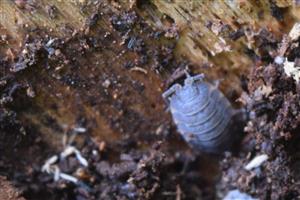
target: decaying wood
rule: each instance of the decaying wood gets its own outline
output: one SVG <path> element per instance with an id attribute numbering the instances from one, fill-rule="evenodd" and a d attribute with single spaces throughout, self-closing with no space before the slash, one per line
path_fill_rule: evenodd
<path id="1" fill-rule="evenodd" d="M 265 28 L 279 36 L 292 25 L 295 20 L 299 20 L 299 8 L 287 1 L 277 1 L 273 3 L 284 10 L 285 21 L 281 21 L 280 16 L 272 16 L 271 2 L 257 1 L 166 1 L 156 0 L 149 3 L 131 1 L 119 3 L 114 1 L 101 3 L 102 9 L 106 7 L 111 12 L 119 13 L 123 10 L 133 8 L 155 29 L 165 31 L 166 38 L 179 38 L 175 51 L 178 58 L 184 58 L 193 63 L 195 72 L 207 72 L 209 77 L 223 80 L 227 92 L 241 92 L 240 75 L 247 72 L 249 68 L 253 63 L 245 53 L 245 49 L 256 49 L 253 35 L 258 33 L 260 29 Z M 89 89 L 66 86 L 54 78 L 50 78 L 44 70 L 40 74 L 40 79 L 33 80 L 37 96 L 33 101 L 36 106 L 42 112 L 23 112 L 23 118 L 28 120 L 37 125 L 41 125 L 41 131 L 48 137 L 54 132 L 58 132 L 62 130 L 53 130 L 49 124 L 40 121 L 44 118 L 50 118 L 57 122 L 61 128 L 76 123 L 76 118 L 81 115 L 87 117 L 93 124 L 89 124 L 91 131 L 104 140 L 116 139 L 111 135 L 117 135 L 115 131 L 119 132 L 122 128 L 114 130 L 110 127 L 109 116 L 120 115 L 121 118 L 126 116 L 110 105 L 101 103 L 97 100 L 98 104 L 92 106 L 89 102 L 91 98 L 104 98 L 96 95 L 101 88 L 97 88 L 100 81 L 105 82 L 104 75 L 108 81 L 115 82 L 122 90 L 135 82 L 142 84 L 144 89 L 144 93 L 136 93 L 134 88 L 127 89 L 136 100 L 129 99 L 125 104 L 147 121 L 156 121 L 152 127 L 153 132 L 164 117 L 158 117 L 159 113 L 163 113 L 163 104 L 160 96 L 163 89 L 162 81 L 170 76 L 169 71 L 161 77 L 151 70 L 146 74 L 133 71 L 124 70 L 122 66 L 127 59 L 135 61 L 136 54 L 130 52 L 120 58 L 119 54 L 126 49 L 118 35 L 113 33 L 109 17 L 104 15 L 97 23 L 95 30 L 100 29 L 112 35 L 113 38 L 109 46 L 114 49 L 105 49 L 101 52 L 94 53 L 90 63 L 84 58 L 82 66 L 73 66 L 78 68 L 77 74 L 81 75 L 83 79 L 88 80 Z M 17 52 L 21 49 L 28 30 L 40 29 L 48 32 L 49 35 L 55 35 L 62 38 L 75 31 L 84 31 L 88 18 L 96 9 L 91 9 L 93 2 L 83 1 L 21 1 L 1 0 L 1 29 L 9 38 L 10 43 L 2 46 L 1 50 Z M 125 96 L 120 97 L 118 93 L 123 93 L 114 87 L 109 93 L 116 103 L 119 99 L 123 103 L 127 100 Z M 148 105 L 155 105 L 155 110 L 151 109 Z M 56 110 L 52 108 L 55 104 Z"/>
<path id="2" fill-rule="evenodd" d="M 295 22 L 300 20 L 300 9 L 290 1 L 283 1 L 279 0 L 275 2 L 269 1 L 185 1 L 178 0 L 170 1 L 153 0 L 154 7 L 145 7 L 147 15 L 151 16 L 154 27 L 167 29 L 162 19 L 167 19 L 175 22 L 174 27 L 169 27 L 169 29 L 175 28 L 180 36 L 176 49 L 178 56 L 186 57 L 197 66 L 198 71 L 205 71 L 216 79 L 224 78 L 225 80 L 225 85 L 229 85 L 236 90 L 240 91 L 239 83 L 239 75 L 246 73 L 253 63 L 245 52 L 247 48 L 257 52 L 257 46 L 254 39 L 254 35 L 259 33 L 260 29 L 266 29 L 279 36 L 287 32 Z M 272 11 L 272 5 L 283 12 L 277 14 Z M 226 78 L 224 76 L 224 71 L 228 71 Z M 203 66 L 208 66 L 213 69 L 207 69 Z M 160 19 L 156 16 L 162 16 Z"/>

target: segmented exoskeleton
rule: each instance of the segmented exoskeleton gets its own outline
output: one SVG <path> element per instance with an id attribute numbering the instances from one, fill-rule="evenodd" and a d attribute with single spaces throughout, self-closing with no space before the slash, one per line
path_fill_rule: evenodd
<path id="1" fill-rule="evenodd" d="M 163 97 L 169 101 L 170 110 L 174 121 L 177 126 L 179 131 L 185 140 L 195 148 L 208 152 L 219 152 L 229 148 L 232 143 L 232 132 L 230 129 L 232 122 L 232 118 L 235 112 L 230 103 L 218 88 L 218 86 L 212 84 L 204 81 L 204 77 L 203 73 L 195 76 L 187 75 L 183 87 L 179 84 L 175 84 L 165 92 L 163 93 Z"/>

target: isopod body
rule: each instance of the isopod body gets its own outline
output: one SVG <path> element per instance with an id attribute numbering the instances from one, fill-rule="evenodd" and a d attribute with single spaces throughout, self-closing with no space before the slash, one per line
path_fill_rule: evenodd
<path id="1" fill-rule="evenodd" d="M 232 117 L 234 114 L 234 110 L 228 100 L 216 86 L 203 80 L 205 75 L 200 74 L 192 77 L 188 75 L 184 82 L 184 85 L 176 84 L 163 93 L 163 97 L 169 101 L 170 110 L 174 121 L 177 126 L 178 130 L 186 141 L 195 148 L 208 152 L 220 152 L 227 149 L 231 146 L 233 138 L 232 137 L 232 132 L 230 129 L 232 122 Z"/>

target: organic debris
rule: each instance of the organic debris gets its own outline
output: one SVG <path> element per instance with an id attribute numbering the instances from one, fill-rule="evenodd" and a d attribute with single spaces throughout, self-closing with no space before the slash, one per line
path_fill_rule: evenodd
<path id="1" fill-rule="evenodd" d="M 243 148 L 237 157 L 229 155 L 222 161 L 223 176 L 220 187 L 225 190 L 229 188 L 234 187 L 251 195 L 260 199 L 298 199 L 300 196 L 300 180 L 297 175 L 296 165 L 300 150 L 298 145 L 300 140 L 299 134 L 300 122 L 300 105 L 299 74 L 295 64 L 300 56 L 299 37 L 298 40 L 286 43 L 284 38 L 282 43 L 289 45 L 282 50 L 282 45 L 279 46 L 278 55 L 284 57 L 284 62 L 280 58 L 275 59 L 273 63 L 268 63 L 263 66 L 260 65 L 255 67 L 249 77 L 248 89 L 250 96 L 243 95 L 243 101 L 247 106 L 251 114 L 250 120 L 244 130 L 248 133 L 243 143 Z"/>
<path id="2" fill-rule="evenodd" d="M 128 1 L 86 0 L 66 2 L 47 1 L 16 0 L 8 2 L 10 17 L 17 28 L 10 32 L 24 39 L 14 46 L 9 32 L 1 33 L 0 46 L 0 136 L 0 173 L 7 178 L 12 189 L 28 199 L 62 200 L 131 199 L 222 199 L 225 195 L 254 199 L 299 199 L 299 144 L 300 102 L 299 84 L 292 72 L 286 73 L 283 65 L 291 61 L 293 68 L 299 67 L 299 25 L 295 25 L 290 33 L 280 38 L 281 33 L 289 24 L 284 25 L 285 11 L 272 2 L 268 5 L 273 16 L 281 22 L 273 21 L 265 28 L 261 28 L 261 23 L 250 25 L 246 19 L 220 18 L 207 23 L 207 30 L 198 30 L 197 26 L 190 26 L 194 17 L 182 8 L 176 8 L 176 13 L 181 14 L 184 21 L 180 23 L 166 14 L 158 13 L 152 1 Z M 227 79 L 231 72 L 241 70 L 236 65 L 236 57 L 245 54 L 250 57 L 241 57 L 241 63 L 246 66 L 255 65 L 250 74 L 247 70 L 243 79 L 244 92 L 241 100 L 251 115 L 245 130 L 247 134 L 240 150 L 234 154 L 226 152 L 219 171 L 218 158 L 201 154 L 189 148 L 179 135 L 165 110 L 165 105 L 161 97 L 162 91 L 175 82 L 180 82 L 188 67 L 195 74 L 209 69 L 221 78 Z M 66 132 L 78 134 L 77 140 L 61 146 L 61 138 Z M 190 63 L 185 56 L 192 54 L 198 55 L 203 52 L 204 63 Z M 248 1 L 230 2 L 230 6 L 247 8 Z M 182 52 L 182 41 L 191 42 L 190 51 Z M 228 96 L 234 101 L 240 94 L 230 87 L 231 92 Z M 259 20 L 268 16 L 266 12 L 253 13 Z M 218 38 L 209 44 L 209 34 Z M 231 86 L 240 81 L 228 78 Z M 251 1 L 250 5 L 261 6 L 259 1 Z M 78 16 L 87 17 L 75 21 L 69 20 Z M 175 6 L 174 1 L 160 1 Z M 153 27 L 147 17 L 155 19 Z M 197 8 L 191 0 L 191 10 Z M 62 11 L 60 5 L 70 5 Z M 79 9 L 77 15 L 73 12 L 75 7 Z M 47 22 L 40 27 L 39 20 Z M 222 180 L 216 187 L 219 176 Z M 210 16 L 217 19 L 217 13 Z M 200 19 L 205 15 L 199 15 L 196 19 Z M 56 28 L 48 28 L 49 23 Z"/>
<path id="3" fill-rule="evenodd" d="M 285 59 L 284 66 L 284 70 L 287 76 L 292 77 L 296 82 L 297 83 L 299 82 L 300 76 L 300 66 L 295 66 L 295 63 L 294 62 L 290 62 L 286 60 Z"/>

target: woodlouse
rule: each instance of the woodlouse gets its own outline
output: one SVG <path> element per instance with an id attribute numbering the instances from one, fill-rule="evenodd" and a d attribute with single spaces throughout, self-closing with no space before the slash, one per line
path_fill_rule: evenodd
<path id="1" fill-rule="evenodd" d="M 218 88 L 218 86 L 204 81 L 204 74 L 199 74 L 195 76 L 187 75 L 183 86 L 177 83 L 163 93 L 163 98 L 168 100 L 173 119 L 180 133 L 187 142 L 194 147 L 203 151 L 210 152 L 220 152 L 229 148 L 232 144 L 234 140 L 232 136 L 233 132 L 231 129 L 232 119 L 236 112 L 232 107 L 230 103 Z"/>

